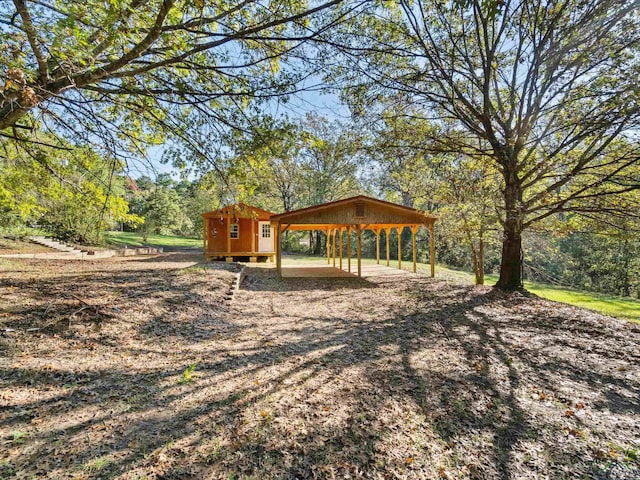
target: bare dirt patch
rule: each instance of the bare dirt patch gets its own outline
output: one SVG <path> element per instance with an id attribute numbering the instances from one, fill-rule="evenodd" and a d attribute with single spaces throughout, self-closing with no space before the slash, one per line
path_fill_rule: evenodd
<path id="1" fill-rule="evenodd" d="M 0 477 L 16 478 L 227 478 L 284 479 L 329 478 L 637 478 L 640 431 L 640 326 L 583 310 L 517 294 L 511 295 L 417 277 L 400 278 L 295 280 L 277 281 L 271 268 L 247 268 L 247 277 L 232 304 L 223 300 L 233 274 L 224 263 L 211 270 L 192 265 L 196 257 L 168 254 L 151 258 L 84 262 L 14 262 L 0 274 L 0 303 L 3 327 L 0 396 L 1 459 Z"/>

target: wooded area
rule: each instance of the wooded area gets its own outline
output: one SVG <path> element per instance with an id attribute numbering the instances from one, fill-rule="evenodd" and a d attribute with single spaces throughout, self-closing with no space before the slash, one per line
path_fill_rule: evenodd
<path id="1" fill-rule="evenodd" d="M 0 109 L 2 148 L 1 206 L 6 226 L 40 224 L 60 236 L 96 241 L 103 230 L 118 224 L 147 231 L 169 230 L 199 237 L 201 212 L 242 200 L 267 209 L 284 211 L 364 193 L 430 211 L 444 218 L 439 256 L 453 265 L 472 267 L 480 284 L 486 271 L 500 271 L 499 288 L 520 288 L 523 276 L 627 295 L 638 295 L 638 106 L 638 4 L 605 0 L 587 4 L 576 0 L 503 2 L 473 0 L 402 2 L 392 5 L 337 0 L 309 5 L 298 1 L 276 8 L 256 2 L 229 5 L 165 0 L 144 7 L 138 2 L 44 4 L 18 0 L 0 6 L 4 52 L 0 69 L 4 81 Z M 351 117 L 328 119 L 313 112 L 305 116 L 275 115 L 275 109 L 312 90 L 310 79 L 339 94 Z M 165 176 L 136 189 L 127 177 L 136 163 L 153 162 L 145 153 L 152 145 L 162 145 L 164 161 L 182 173 L 181 187 Z M 545 238 L 544 251 L 554 258 L 534 258 L 541 249 L 526 246 Z M 573 268 L 592 253 L 602 261 Z M 322 239 L 314 238 L 312 251 L 322 254 Z M 90 212 L 74 212 L 79 197 Z"/>

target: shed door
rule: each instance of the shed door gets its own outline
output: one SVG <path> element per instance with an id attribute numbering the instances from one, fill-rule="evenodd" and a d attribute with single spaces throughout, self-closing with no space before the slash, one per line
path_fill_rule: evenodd
<path id="1" fill-rule="evenodd" d="M 270 225 L 270 221 L 258 221 L 258 235 L 259 239 L 258 246 L 258 252 L 274 252 L 274 241 L 273 237 L 274 233 L 274 229 Z"/>

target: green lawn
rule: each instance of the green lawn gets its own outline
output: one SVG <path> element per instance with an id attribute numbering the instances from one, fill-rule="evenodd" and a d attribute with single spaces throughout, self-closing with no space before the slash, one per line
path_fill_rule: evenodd
<path id="1" fill-rule="evenodd" d="M 532 293 L 542 298 L 592 310 L 608 315 L 626 319 L 640 323 L 640 300 L 633 299 L 628 297 L 619 297 L 584 291 L 535 282 L 525 282 L 525 288 Z M 456 270 L 440 265 L 436 265 L 436 277 L 444 280 L 469 284 L 474 282 L 474 276 L 467 272 Z M 282 258 L 285 264 L 316 262 L 325 262 L 327 257 L 319 257 L 299 255 L 288 255 Z M 485 281 L 488 286 L 497 283 L 498 275 L 485 275 Z M 418 263 L 417 268 L 420 273 L 430 273 L 430 268 L 429 264 Z M 412 270 L 412 262 L 403 260 L 402 265 L 403 269 Z M 368 264 L 375 263 L 375 259 L 363 259 L 363 263 Z M 397 266 L 397 260 L 391 260 L 391 266 Z M 382 264 L 386 260 L 381 260 Z"/>
<path id="2" fill-rule="evenodd" d="M 149 235 L 148 240 L 144 242 L 141 234 L 132 232 L 126 232 L 113 231 L 105 233 L 105 238 L 108 243 L 115 246 L 123 246 L 125 245 L 133 247 L 145 246 L 166 247 L 202 247 L 203 243 L 201 239 L 195 239 L 169 235 L 161 235 L 153 234 Z"/>
<path id="3" fill-rule="evenodd" d="M 625 318 L 632 321 L 640 323 L 640 300 L 636 300 L 628 297 L 621 297 L 606 295 L 598 293 L 575 290 L 569 288 L 531 282 L 525 282 L 525 288 L 531 292 L 543 298 L 585 308 L 616 317 Z"/>
<path id="4" fill-rule="evenodd" d="M 612 316 L 626 319 L 640 323 L 640 300 L 627 297 L 620 297 L 585 291 L 536 282 L 524 281 L 525 288 L 530 292 L 542 298 L 588 309 Z M 468 273 L 450 269 L 439 265 L 436 269 L 436 276 L 446 275 L 454 277 L 467 283 L 472 283 L 474 279 L 473 275 Z M 496 283 L 499 275 L 485 275 L 485 281 L 488 286 Z"/>

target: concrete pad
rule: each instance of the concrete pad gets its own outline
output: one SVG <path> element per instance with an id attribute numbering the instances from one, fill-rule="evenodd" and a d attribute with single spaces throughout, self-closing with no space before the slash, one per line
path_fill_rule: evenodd
<path id="1" fill-rule="evenodd" d="M 282 264 L 282 278 L 344 278 L 353 277 L 357 278 L 357 263 L 352 262 L 350 274 L 347 270 L 347 266 L 343 264 L 343 269 L 335 268 L 327 264 L 315 263 L 290 265 Z M 383 265 L 371 264 L 361 266 L 362 278 L 382 276 L 405 276 L 414 274 L 406 270 L 401 270 Z"/>
<path id="2" fill-rule="evenodd" d="M 336 268 L 329 266 L 322 266 L 315 265 L 311 266 L 282 266 L 282 278 L 320 278 L 343 277 L 353 277 L 354 275 L 345 271 L 342 271 Z"/>

